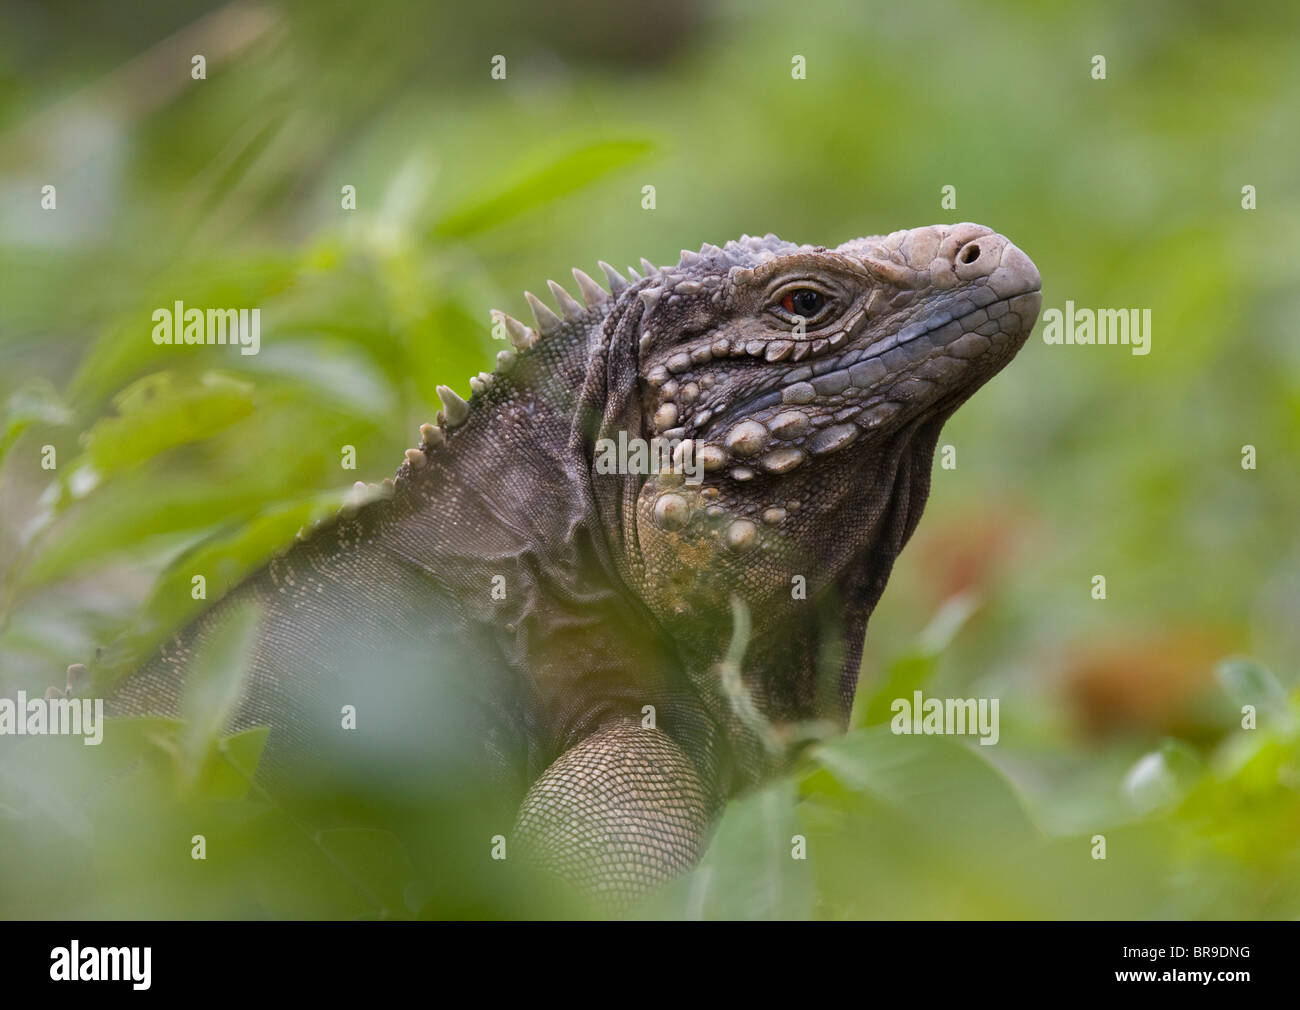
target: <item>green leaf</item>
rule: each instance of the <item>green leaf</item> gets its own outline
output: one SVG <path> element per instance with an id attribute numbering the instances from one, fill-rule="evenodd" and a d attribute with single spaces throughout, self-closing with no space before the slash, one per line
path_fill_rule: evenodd
<path id="1" fill-rule="evenodd" d="M 73 412 L 59 397 L 47 380 L 36 378 L 27 381 L 12 393 L 5 404 L 3 414 L 0 418 L 0 464 L 2 464 L 9 450 L 19 437 L 31 424 L 66 425 L 71 424 L 74 418 Z"/>
<path id="2" fill-rule="evenodd" d="M 91 668 L 97 684 L 105 688 L 139 665 L 145 655 L 184 622 L 196 617 L 292 540 L 299 529 L 335 516 L 348 490 L 339 489 L 300 500 L 276 504 L 252 519 L 225 524 L 172 559 L 156 581 L 150 595 L 127 630 L 107 646 Z M 198 573 L 207 579 L 207 600 L 194 600 L 191 595 L 192 579 Z M 67 553 L 59 542 L 60 557 Z M 43 568 L 32 576 L 47 574 Z"/>
<path id="3" fill-rule="evenodd" d="M 301 277 L 301 264 L 297 253 L 272 252 L 263 254 L 245 254 L 225 259 L 209 258 L 187 260 L 170 268 L 166 266 L 140 298 L 133 298 L 129 307 L 112 319 L 87 352 L 67 390 L 68 400 L 84 411 L 94 411 L 118 389 L 144 373 L 168 369 L 192 373 L 201 362 L 211 361 L 210 348 L 155 345 L 152 341 L 152 312 L 159 307 L 171 307 L 178 298 L 190 307 L 266 307 L 279 294 L 290 288 Z M 232 347 L 221 348 L 222 353 L 232 353 Z"/>
<path id="4" fill-rule="evenodd" d="M 195 535 L 224 519 L 237 519 L 256 510 L 264 499 L 259 489 L 201 484 L 184 477 L 163 480 L 142 472 L 125 477 L 121 485 L 105 489 L 90 502 L 66 513 L 54 527 L 23 574 L 21 584 L 28 589 L 55 581 L 72 572 L 89 573 L 110 557 L 131 552 L 139 559 L 153 543 L 169 543 L 187 533 Z M 154 493 L 146 498 L 151 485 Z"/>
<path id="5" fill-rule="evenodd" d="M 899 698 L 909 698 L 933 678 L 942 655 L 980 605 L 979 597 L 971 591 L 956 593 L 945 601 L 917 637 L 913 647 L 892 658 L 874 691 L 861 691 L 854 707 L 852 726 L 859 727 L 882 724 L 890 719 L 892 703 Z"/>
<path id="6" fill-rule="evenodd" d="M 978 594 L 970 589 L 955 593 L 944 601 L 918 637 L 917 644 L 922 652 L 937 656 L 947 650 L 960 631 L 979 608 L 981 601 Z"/>
<path id="7" fill-rule="evenodd" d="M 131 384 L 114 399 L 118 415 L 100 420 L 91 429 L 86 438 L 84 458 L 78 462 L 89 466 L 104 479 L 146 460 L 170 448 L 212 437 L 253 412 L 253 386 L 216 373 L 205 373 L 196 385 L 179 383 L 171 372 L 158 372 Z"/>
<path id="8" fill-rule="evenodd" d="M 1221 662 L 1215 670 L 1216 680 L 1237 705 L 1249 705 L 1254 707 L 1258 715 L 1272 719 L 1284 730 L 1292 727 L 1295 721 L 1286 690 L 1270 669 L 1248 658 L 1242 657 L 1232 657 Z"/>
<path id="9" fill-rule="evenodd" d="M 414 867 L 400 839 L 390 831 L 362 828 L 341 828 L 322 831 L 319 836 L 320 844 L 361 887 L 368 890 L 382 906 L 382 913 L 389 917 L 406 917 L 406 891 L 413 883 L 415 875 Z"/>
<path id="10" fill-rule="evenodd" d="M 230 609 L 221 622 L 209 622 L 209 637 L 197 649 L 185 687 L 182 709 L 186 725 L 181 739 L 184 781 L 191 785 L 198 781 L 242 694 L 248 661 L 251 657 L 260 618 L 257 608 L 249 603 Z"/>
<path id="11" fill-rule="evenodd" d="M 1130 769 L 1123 779 L 1124 794 L 1129 803 L 1140 812 L 1145 814 L 1173 806 L 1183 798 L 1203 773 L 1204 766 L 1196 752 L 1182 742 L 1171 739 L 1162 742 L 1161 748 L 1143 755 Z"/>
<path id="12" fill-rule="evenodd" d="M 728 804 L 706 854 L 697 869 L 674 882 L 649 901 L 638 913 L 649 917 L 767 920 L 804 919 L 811 917 L 813 906 L 812 875 L 807 858 L 794 858 L 795 837 L 804 835 L 796 810 L 797 789 L 793 780 L 779 780 Z"/>
<path id="13" fill-rule="evenodd" d="M 107 721 L 102 742 L 96 750 L 92 764 L 95 778 L 80 785 L 78 790 L 83 793 L 99 787 L 100 783 L 119 776 L 133 768 L 142 758 L 155 757 L 173 763 L 179 754 L 178 742 L 183 731 L 183 725 L 180 720 L 161 717 L 145 716 L 111 719 Z"/>
<path id="14" fill-rule="evenodd" d="M 252 785 L 252 778 L 270 734 L 270 726 L 257 726 L 220 739 L 217 744 L 216 751 L 205 764 L 197 783 L 197 789 L 205 798 L 219 800 L 237 800 L 246 797 Z"/>
<path id="15" fill-rule="evenodd" d="M 911 650 L 895 657 L 890 661 L 876 689 L 865 695 L 865 701 L 860 699 L 856 705 L 853 726 L 874 726 L 890 721 L 892 703 L 899 698 L 911 698 L 914 691 L 921 689 L 933 676 L 938 666 L 939 654 L 918 650 Z"/>
<path id="16" fill-rule="evenodd" d="M 226 528 L 191 547 L 173 560 L 159 578 L 144 609 L 145 620 L 157 627 L 169 629 L 186 616 L 193 616 L 192 608 L 208 606 L 205 601 L 192 601 L 190 595 L 191 580 L 195 574 L 205 574 L 209 600 L 216 600 L 293 539 L 298 530 L 335 515 L 348 491 L 341 489 L 301 500 L 275 504 L 247 522 Z"/>
<path id="17" fill-rule="evenodd" d="M 842 788 L 865 793 L 913 818 L 948 831 L 1000 834 L 1037 834 L 1019 798 L 1005 777 L 979 754 L 979 746 L 966 746 L 947 737 L 895 735 L 888 726 L 878 726 L 854 732 L 815 748 L 811 756 Z M 806 776 L 805 785 L 817 788 L 818 771 Z"/>
<path id="18" fill-rule="evenodd" d="M 376 363 L 375 356 L 341 340 L 314 335 L 310 338 L 286 338 L 264 347 L 261 353 L 244 366 L 247 372 L 300 389 L 303 399 L 357 419 L 364 419 L 373 423 L 385 423 L 398 394 Z M 402 356 L 395 350 L 388 349 L 388 358 L 400 361 Z"/>
<path id="19" fill-rule="evenodd" d="M 647 140 L 608 140 L 590 143 L 554 156 L 539 156 L 530 164 L 493 183 L 445 213 L 432 229 L 436 238 L 461 238 L 489 229 L 583 187 L 599 178 L 645 157 L 654 147 Z"/>

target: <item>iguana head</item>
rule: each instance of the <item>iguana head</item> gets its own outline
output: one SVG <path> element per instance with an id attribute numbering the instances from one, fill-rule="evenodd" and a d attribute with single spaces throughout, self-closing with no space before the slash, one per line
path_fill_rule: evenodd
<path id="1" fill-rule="evenodd" d="M 1028 337 L 1041 303 L 1039 272 L 1023 251 L 988 228 L 968 223 L 928 227 L 850 241 L 834 249 L 794 245 L 770 235 L 706 248 L 644 279 L 625 294 L 641 302 L 636 338 L 640 433 L 677 443 L 676 468 L 646 477 L 637 494 L 634 521 L 622 538 L 642 596 L 665 626 L 705 654 L 729 642 L 731 597 L 744 602 L 753 623 L 747 665 L 757 671 L 749 686 L 770 718 L 796 718 L 825 708 L 826 677 L 791 667 L 824 647 L 824 614 L 817 617 L 818 603 L 833 599 L 849 636 L 835 658 L 831 690 L 845 712 L 853 694 L 862 631 L 898 553 L 914 527 L 927 495 L 931 460 L 941 425 L 961 403 L 1008 362 Z M 764 657 L 778 657 L 787 668 L 762 670 Z"/>
<path id="2" fill-rule="evenodd" d="M 1029 335 L 1041 304 L 1039 271 L 1008 239 L 980 225 L 957 223 L 853 240 L 834 249 L 795 245 L 770 235 L 684 253 L 674 267 L 644 266 L 629 280 L 603 263 L 611 292 L 576 270 L 581 302 L 552 281 L 559 314 L 529 294 L 537 328 L 498 313 L 515 349 L 500 352 L 497 372 L 471 379 L 471 404 L 443 386 L 444 411 L 399 475 L 399 486 L 432 455 L 425 481 L 457 477 L 443 456 L 444 429 L 459 429 L 446 446 L 474 464 L 473 473 L 504 475 L 478 489 L 502 518 L 499 540 L 517 525 L 524 548 L 561 543 L 602 556 L 597 568 L 614 568 L 632 607 L 648 610 L 664 644 L 719 719 L 735 729 L 736 682 L 722 690 L 719 661 L 737 649 L 736 612 L 748 615 L 739 702 L 776 726 L 828 715 L 844 719 L 852 702 L 866 621 L 926 501 L 933 452 L 942 424 L 960 404 L 1010 360 Z M 582 565 L 562 566 L 550 555 L 543 570 L 577 599 Z M 634 445 L 670 449 L 665 465 L 647 470 Z"/>

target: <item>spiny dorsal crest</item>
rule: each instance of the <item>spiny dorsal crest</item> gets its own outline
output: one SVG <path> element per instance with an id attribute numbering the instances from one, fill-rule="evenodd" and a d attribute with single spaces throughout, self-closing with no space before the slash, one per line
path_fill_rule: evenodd
<path id="1" fill-rule="evenodd" d="M 748 269 L 800 248 L 770 233 L 760 238 L 743 235 L 721 247 L 705 242 L 698 252 L 682 249 L 677 265 L 660 267 L 643 257 L 640 272 L 629 265 L 626 277 L 604 260 L 597 263 L 608 284 L 608 291 L 582 269 L 572 269 L 581 301 L 553 279 L 546 282 L 557 304 L 558 313 L 530 291 L 523 292 L 534 318 L 533 327 L 500 310 L 491 310 L 493 320 L 503 323 L 512 347 L 498 351 L 494 373 L 481 372 L 469 380 L 471 395 L 468 401 L 444 384 L 436 388 L 443 405 L 435 422 L 421 425 L 419 446 L 407 449 L 396 475 L 377 484 L 358 481 L 345 498 L 340 514 L 350 517 L 370 502 L 392 498 L 396 486 L 427 465 L 430 454 L 447 446 L 448 434 L 466 423 L 475 405 L 493 386 L 496 376 L 511 372 L 520 355 L 529 353 L 539 341 L 557 335 L 571 325 L 588 325 L 596 316 L 603 317 L 622 294 L 634 286 L 649 311 L 668 290 L 673 294 L 692 294 L 703 288 L 697 277 L 713 275 L 724 277 L 737 269 Z M 323 521 L 299 531 L 299 538 L 306 540 Z"/>
<path id="2" fill-rule="evenodd" d="M 436 387 L 443 404 L 436 423 L 421 427 L 421 445 L 406 452 L 407 471 L 417 470 L 425 464 L 429 452 L 446 445 L 446 432 L 459 428 L 468 418 L 474 402 L 489 391 L 497 374 L 506 374 L 513 368 L 519 355 L 529 353 L 538 341 L 562 332 L 568 325 L 587 325 L 595 315 L 604 316 L 616 299 L 634 284 L 639 285 L 638 295 L 651 310 L 668 288 L 674 294 L 696 294 L 703 286 L 697 277 L 705 275 L 725 276 L 734 269 L 751 269 L 779 255 L 801 248 L 770 233 L 760 238 L 746 235 L 721 247 L 705 242 L 698 252 L 683 249 L 675 267 L 659 267 L 642 257 L 642 273 L 629 267 L 630 280 L 604 260 L 597 263 L 607 280 L 608 292 L 584 270 L 575 267 L 572 272 L 582 301 L 552 279 L 547 282 L 556 304 L 558 313 L 528 290 L 524 294 L 535 318 L 533 327 L 500 310 L 492 310 L 493 320 L 503 323 L 512 348 L 498 351 L 495 373 L 482 373 L 470 379 L 471 396 L 468 402 L 446 385 Z"/>
<path id="3" fill-rule="evenodd" d="M 509 373 L 515 365 L 519 355 L 528 353 L 541 340 L 559 333 L 571 324 L 587 325 L 595 315 L 603 315 L 619 295 L 629 287 L 628 279 L 603 260 L 599 265 L 609 284 L 609 292 L 583 270 L 575 268 L 572 272 L 582 300 L 575 298 L 560 284 L 552 280 L 547 282 L 559 310 L 559 314 L 529 291 L 524 294 L 533 314 L 535 326 L 530 326 L 501 310 L 491 310 L 493 320 L 502 323 L 512 346 L 497 353 L 494 373 L 481 372 L 469 380 L 472 397 L 467 401 L 445 384 L 436 388 L 443 405 L 435 423 L 422 424 L 420 446 L 406 450 L 404 468 L 399 469 L 397 476 L 399 483 L 408 474 L 425 467 L 429 453 L 446 445 L 447 433 L 463 425 L 470 415 L 475 403 L 491 389 L 497 376 Z"/>

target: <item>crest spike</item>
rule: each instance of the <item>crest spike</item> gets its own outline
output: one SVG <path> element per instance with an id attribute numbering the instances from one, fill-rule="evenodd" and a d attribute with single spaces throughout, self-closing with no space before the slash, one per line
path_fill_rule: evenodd
<path id="1" fill-rule="evenodd" d="M 604 273 L 607 279 L 612 294 L 617 297 L 628 285 L 628 281 L 618 271 L 605 261 L 598 261 L 598 265 Z"/>
<path id="2" fill-rule="evenodd" d="M 449 387 L 445 385 L 437 385 L 437 392 L 443 404 L 443 411 L 448 427 L 455 427 L 463 423 L 468 415 L 469 407 L 468 403 Z"/>
<path id="3" fill-rule="evenodd" d="M 584 314 L 585 310 L 582 304 L 572 297 L 560 284 L 553 280 L 548 280 L 548 285 L 564 317 L 570 320 L 575 319 Z"/>
<path id="4" fill-rule="evenodd" d="M 537 338 L 537 333 L 532 329 L 513 317 L 503 313 L 503 317 L 511 344 L 518 350 L 522 351 L 530 348 Z"/>
<path id="5" fill-rule="evenodd" d="M 579 268 L 573 268 L 572 273 L 577 283 L 584 302 L 588 308 L 594 308 L 601 305 L 609 299 L 609 294 L 589 275 Z"/>
<path id="6" fill-rule="evenodd" d="M 445 437 L 441 428 L 429 423 L 421 425 L 420 432 L 423 446 L 434 447 L 438 447 L 445 444 Z"/>
<path id="7" fill-rule="evenodd" d="M 563 325 L 563 320 L 548 306 L 533 294 L 526 291 L 525 296 L 534 315 L 538 330 L 543 336 L 547 336 L 559 330 Z"/>

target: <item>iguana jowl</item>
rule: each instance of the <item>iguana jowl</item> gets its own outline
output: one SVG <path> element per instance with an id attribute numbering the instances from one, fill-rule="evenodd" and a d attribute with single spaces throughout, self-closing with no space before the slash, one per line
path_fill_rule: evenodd
<path id="1" fill-rule="evenodd" d="M 274 756 L 338 730 L 338 709 L 363 685 L 408 720 L 430 715 L 403 709 L 400 685 L 383 694 L 391 667 L 459 670 L 458 695 L 475 715 L 461 726 L 477 761 L 495 763 L 522 795 L 515 836 L 540 862 L 589 891 L 622 902 L 694 864 L 719 804 L 784 761 L 807 722 L 845 722 L 853 698 L 867 619 L 922 511 L 939 428 L 959 405 L 1009 361 L 1027 338 L 1041 305 L 1039 273 L 1018 247 L 987 228 L 965 222 L 854 240 L 831 250 L 750 236 L 626 278 L 603 263 L 611 292 L 574 270 L 583 303 L 551 281 L 559 314 L 529 294 L 536 327 L 502 316 L 515 348 L 499 353 L 497 371 L 474 378 L 469 402 L 441 387 L 445 407 L 398 471 L 389 495 L 333 520 L 280 555 L 185 629 L 109 696 L 111 712 L 176 714 L 192 654 L 241 602 L 257 604 L 262 620 L 233 729 L 270 723 Z M 703 466 L 703 483 L 686 482 L 681 472 L 608 474 L 594 466 L 597 441 L 625 437 L 670 439 Z M 747 638 L 737 642 L 736 614 L 749 617 Z"/>

